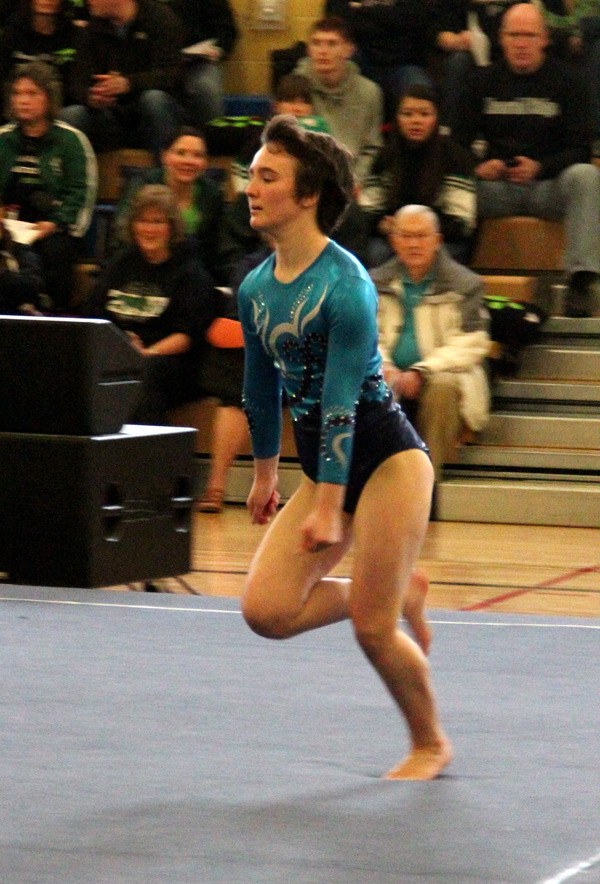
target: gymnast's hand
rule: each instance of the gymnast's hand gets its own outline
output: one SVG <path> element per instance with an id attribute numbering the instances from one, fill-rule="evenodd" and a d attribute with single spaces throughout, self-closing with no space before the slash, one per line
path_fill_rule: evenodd
<path id="1" fill-rule="evenodd" d="M 342 531 L 341 514 L 334 511 L 326 512 L 315 509 L 309 515 L 300 528 L 301 536 L 301 549 L 306 552 L 316 553 L 342 541 Z"/>
<path id="2" fill-rule="evenodd" d="M 246 503 L 247 509 L 249 510 L 252 524 L 266 524 L 275 514 L 280 502 L 280 495 L 276 487 L 276 482 L 266 482 L 255 479 Z"/>
<path id="3" fill-rule="evenodd" d="M 300 527 L 301 537 L 301 549 L 306 552 L 316 553 L 342 541 L 344 530 L 342 507 L 345 495 L 345 486 L 328 483 L 320 483 L 316 485 L 315 498 L 315 505 Z"/>

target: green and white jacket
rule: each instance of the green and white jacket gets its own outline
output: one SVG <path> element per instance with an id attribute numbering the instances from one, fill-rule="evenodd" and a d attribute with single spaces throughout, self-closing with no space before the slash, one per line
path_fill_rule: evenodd
<path id="1" fill-rule="evenodd" d="M 75 128 L 61 121 L 54 121 L 42 139 L 42 149 L 39 159 L 40 182 L 55 201 L 47 219 L 74 237 L 80 238 L 84 236 L 91 222 L 97 193 L 97 164 L 95 154 L 86 136 Z M 18 124 L 13 122 L 0 127 L 0 199 L 2 199 L 9 177 L 22 150 L 21 135 Z"/>

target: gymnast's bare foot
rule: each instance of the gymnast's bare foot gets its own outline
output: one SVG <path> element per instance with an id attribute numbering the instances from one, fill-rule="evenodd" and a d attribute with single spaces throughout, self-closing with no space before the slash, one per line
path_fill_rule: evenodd
<path id="1" fill-rule="evenodd" d="M 402 608 L 402 614 L 407 623 L 414 638 L 423 651 L 427 655 L 430 648 L 432 637 L 432 631 L 425 617 L 425 601 L 429 586 L 428 577 L 422 572 L 414 570 L 404 597 Z"/>
<path id="2" fill-rule="evenodd" d="M 445 738 L 439 743 L 430 747 L 413 748 L 405 758 L 385 775 L 384 779 L 397 780 L 434 780 L 452 760 L 453 754 L 450 742 Z"/>

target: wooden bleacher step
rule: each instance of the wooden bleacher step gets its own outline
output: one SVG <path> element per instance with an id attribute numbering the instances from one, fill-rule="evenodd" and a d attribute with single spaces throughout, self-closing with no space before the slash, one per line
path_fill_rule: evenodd
<path id="1" fill-rule="evenodd" d="M 509 478 L 516 476 L 534 478 L 540 474 L 566 480 L 574 476 L 581 477 L 586 476 L 593 481 L 595 477 L 600 476 L 600 448 L 558 448 L 527 446 L 470 445 L 462 448 L 458 463 L 445 467 L 445 479 L 465 478 L 470 479 L 477 477 L 485 479 L 491 476 Z"/>
<path id="2" fill-rule="evenodd" d="M 504 297 L 521 302 L 530 302 L 534 300 L 536 289 L 536 279 L 534 276 L 513 274 L 508 275 L 499 273 L 497 274 L 483 274 L 482 277 L 484 284 L 486 295 Z"/>
<path id="3" fill-rule="evenodd" d="M 496 446 L 589 449 L 599 448 L 600 440 L 600 415 L 592 416 L 588 414 L 534 414 L 523 412 L 501 412 L 492 414 L 487 425 L 478 438 L 478 444 Z"/>
<path id="4" fill-rule="evenodd" d="M 519 377 L 524 378 L 563 379 L 600 382 L 600 348 L 573 346 L 560 346 L 550 347 L 536 344 L 526 349 L 522 355 Z"/>
<path id="5" fill-rule="evenodd" d="M 253 464 L 251 458 L 238 458 L 234 463 L 229 471 L 225 496 L 226 503 L 244 504 L 251 489 L 253 478 Z M 287 501 L 300 484 L 302 473 L 298 462 L 289 460 L 289 462 L 280 462 L 278 488 L 282 501 Z M 197 457 L 197 497 L 205 486 L 209 471 L 209 462 L 206 456 Z"/>
<path id="6" fill-rule="evenodd" d="M 450 480 L 442 482 L 438 490 L 437 507 L 438 519 L 445 521 L 483 522 L 498 524 L 518 524 L 568 526 L 597 528 L 600 523 L 600 484 L 587 481 L 556 482 L 526 479 L 520 481 L 502 479 Z"/>
<path id="7" fill-rule="evenodd" d="M 511 216 L 495 219 L 485 219 L 480 223 L 476 248 L 471 262 L 473 267 L 483 272 L 553 272 L 562 271 L 565 242 L 563 224 L 558 221 L 549 221 L 527 216 Z"/>
<path id="8" fill-rule="evenodd" d="M 556 341 L 573 343 L 584 342 L 590 343 L 596 348 L 600 347 L 600 316 L 581 319 L 575 319 L 557 315 L 553 315 L 548 317 L 544 325 L 543 332 L 544 342 L 550 344 Z"/>
<path id="9" fill-rule="evenodd" d="M 512 410 L 527 411 L 536 411 L 540 413 L 582 413 L 590 410 L 597 415 L 600 408 L 600 383 L 591 381 L 528 379 L 501 379 L 494 384 L 494 411 Z"/>
<path id="10" fill-rule="evenodd" d="M 553 316 L 545 325 L 541 342 L 524 352 L 521 369 L 516 379 L 502 379 L 494 388 L 494 410 L 489 423 L 474 445 L 462 447 L 457 464 L 448 466 L 438 492 L 438 519 L 447 520 L 595 527 L 600 525 L 600 336 L 600 319 L 576 320 Z"/>

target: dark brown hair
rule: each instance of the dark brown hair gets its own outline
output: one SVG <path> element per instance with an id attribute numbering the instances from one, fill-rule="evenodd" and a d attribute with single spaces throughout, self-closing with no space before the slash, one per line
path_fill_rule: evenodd
<path id="1" fill-rule="evenodd" d="M 277 115 L 267 124 L 262 135 L 262 144 L 275 143 L 298 162 L 295 181 L 297 199 L 318 195 L 316 220 L 320 230 L 327 235 L 331 234 L 342 220 L 352 199 L 355 184 L 352 169 L 352 157 L 349 151 L 335 140 L 331 135 L 304 130 L 292 115 Z"/>
<path id="2" fill-rule="evenodd" d="M 343 39 L 348 42 L 353 43 L 353 37 L 349 27 L 343 18 L 336 16 L 328 16 L 318 20 L 311 25 L 309 32 L 309 37 L 318 32 L 336 33 Z"/>
<path id="3" fill-rule="evenodd" d="M 173 146 L 180 138 L 187 137 L 192 137 L 201 140 L 206 148 L 206 137 L 203 131 L 200 128 L 184 125 L 177 128 L 172 134 L 164 145 L 162 150 L 167 150 L 173 147 Z"/>
<path id="4" fill-rule="evenodd" d="M 438 194 L 444 178 L 443 143 L 437 124 L 428 140 L 417 146 L 413 145 L 403 136 L 395 122 L 389 144 L 382 158 L 382 162 L 389 170 L 391 182 L 390 195 L 392 206 L 398 206 L 401 202 L 407 167 L 410 163 L 411 174 L 414 174 L 414 167 L 409 159 L 415 156 L 415 150 L 419 150 L 419 160 L 416 180 L 412 186 L 414 198 L 418 203 L 431 206 Z M 400 112 L 403 102 L 408 98 L 430 102 L 439 111 L 437 96 L 431 87 L 423 83 L 413 83 L 405 89 L 399 99 L 396 113 Z"/>
<path id="5" fill-rule="evenodd" d="M 275 101 L 282 101 L 286 102 L 301 99 L 307 103 L 312 105 L 312 99 L 311 84 L 307 78 L 298 74 L 289 74 L 282 77 L 275 90 L 274 97 Z"/>
<path id="6" fill-rule="evenodd" d="M 29 79 L 47 96 L 47 118 L 53 121 L 57 118 L 62 106 L 62 85 L 58 74 L 52 66 L 44 62 L 34 61 L 29 63 L 18 65 L 14 68 L 7 82 L 5 91 L 6 99 L 7 116 L 13 117 L 10 109 L 13 88 L 15 83 L 23 79 Z"/>

